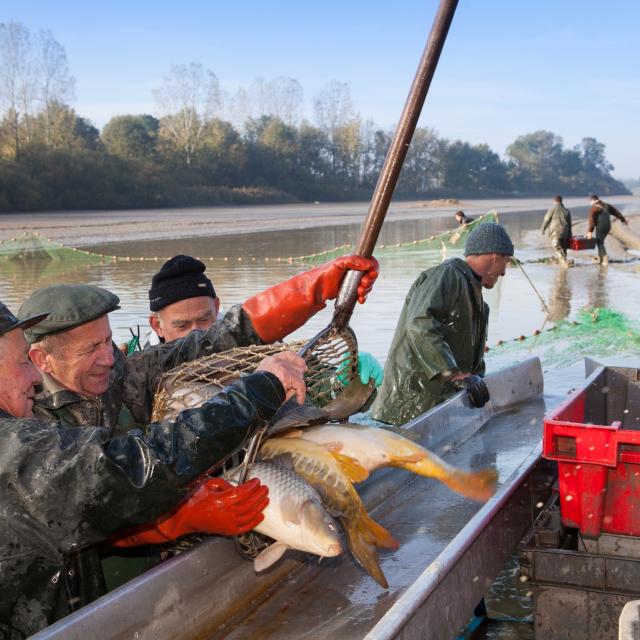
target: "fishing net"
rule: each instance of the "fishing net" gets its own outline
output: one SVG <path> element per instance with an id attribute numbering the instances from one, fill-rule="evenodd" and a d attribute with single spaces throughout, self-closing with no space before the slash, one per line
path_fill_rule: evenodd
<path id="1" fill-rule="evenodd" d="M 174 419 L 180 411 L 197 405 L 217 393 L 224 387 L 240 377 L 254 372 L 260 362 L 266 357 L 288 350 L 298 351 L 306 342 L 278 343 L 267 345 L 240 347 L 225 352 L 209 355 L 181 365 L 165 373 L 160 380 L 153 404 L 152 421 Z M 308 370 L 305 376 L 308 397 L 318 408 L 327 407 L 348 386 L 354 384 L 357 372 L 357 344 L 354 337 L 352 342 L 341 335 L 340 339 L 325 341 L 304 355 Z"/>
<path id="2" fill-rule="evenodd" d="M 551 328 L 527 339 L 523 336 L 516 340 L 499 344 L 498 348 L 501 352 L 510 351 L 535 350 L 545 365 L 561 366 L 570 364 L 586 356 L 620 356 L 637 354 L 640 350 L 640 325 L 621 313 L 608 308 L 587 308 L 579 312 L 574 320 L 565 320 Z"/>
<path id="3" fill-rule="evenodd" d="M 26 232 L 22 236 L 0 241 L 0 261 L 8 262 L 49 261 L 100 262 L 110 257 L 66 246 L 36 233 Z"/>
<path id="4" fill-rule="evenodd" d="M 498 215 L 495 210 L 474 219 L 471 223 L 426 238 L 413 240 L 402 243 L 384 244 L 378 244 L 375 248 L 375 254 L 379 257 L 381 252 L 392 251 L 443 251 L 447 252 L 462 249 L 470 232 L 477 226 L 486 222 L 498 222 Z M 344 244 L 332 249 L 295 258 L 291 260 L 315 263 L 324 262 L 340 256 L 354 252 L 354 246 L 350 244 Z"/>

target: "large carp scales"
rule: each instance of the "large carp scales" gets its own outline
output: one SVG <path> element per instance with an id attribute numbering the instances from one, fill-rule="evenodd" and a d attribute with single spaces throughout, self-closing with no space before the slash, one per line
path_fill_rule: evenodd
<path id="1" fill-rule="evenodd" d="M 474 500 L 485 502 L 496 492 L 497 472 L 492 468 L 487 468 L 476 471 L 465 471 L 452 466 L 428 450 L 393 431 L 385 429 L 354 424 L 344 425 L 327 424 L 298 430 L 289 434 L 322 445 L 330 451 L 353 458 L 363 467 L 370 472 L 383 467 L 394 467 L 401 468 L 422 476 L 436 479 L 458 493 Z"/>
<path id="2" fill-rule="evenodd" d="M 387 530 L 369 517 L 353 483 L 365 480 L 368 476 L 368 472 L 350 457 L 331 452 L 323 446 L 298 438 L 283 438 L 277 437 L 268 439 L 261 447 L 259 455 L 264 459 L 290 459 L 296 472 L 310 484 L 320 495 L 324 504 L 330 513 L 340 521 L 344 530 L 350 550 L 361 565 L 382 587 L 387 588 L 388 584 L 379 564 L 376 547 L 395 551 L 400 545 Z"/>
<path id="3" fill-rule="evenodd" d="M 254 530 L 276 541 L 261 552 L 254 560 L 254 569 L 258 572 L 263 571 L 277 562 L 288 548 L 295 549 L 315 554 L 322 557 L 332 557 L 341 554 L 343 550 L 338 525 L 324 508 L 320 496 L 308 483 L 291 469 L 269 462 L 260 462 L 250 465 L 248 479 L 257 478 L 269 488 L 269 503 L 263 512 L 264 519 Z M 239 473 L 238 468 L 231 476 L 232 482 Z"/>

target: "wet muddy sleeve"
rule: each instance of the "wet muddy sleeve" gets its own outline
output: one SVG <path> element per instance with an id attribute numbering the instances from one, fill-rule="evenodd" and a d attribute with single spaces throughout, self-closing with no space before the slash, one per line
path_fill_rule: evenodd
<path id="1" fill-rule="evenodd" d="M 447 340 L 445 327 L 453 323 L 452 315 L 456 313 L 456 306 L 460 304 L 461 288 L 457 278 L 450 278 L 444 270 L 434 281 L 426 279 L 416 291 L 408 306 L 406 332 L 407 341 L 417 361 L 430 380 L 441 374 L 457 368 L 457 361 Z"/>
<path id="2" fill-rule="evenodd" d="M 235 305 L 207 331 L 194 331 L 184 338 L 170 343 L 158 345 L 127 358 L 125 364 L 123 397 L 125 404 L 130 407 L 137 421 L 146 424 L 150 418 L 152 405 L 161 375 L 179 365 L 210 354 L 224 351 L 238 347 L 261 343 L 250 322 L 240 305 Z"/>

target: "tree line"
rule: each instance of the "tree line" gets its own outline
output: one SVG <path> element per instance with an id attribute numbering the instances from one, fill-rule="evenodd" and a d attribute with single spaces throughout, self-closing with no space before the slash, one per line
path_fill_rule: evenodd
<path id="1" fill-rule="evenodd" d="M 120 208 L 209 205 L 235 203 L 369 199 L 394 133 L 362 117 L 353 107 L 348 84 L 331 80 L 313 99 L 314 122 L 302 117 L 304 93 L 299 81 L 289 78 L 261 79 L 231 95 L 224 93 L 214 72 L 197 63 L 173 66 L 154 92 L 155 114 L 116 115 L 100 131 L 71 107 L 75 86 L 64 49 L 47 30 L 35 35 L 19 23 L 2 23 L 0 27 L 0 210 Z M 624 185 L 613 178 L 603 143 L 587 136 L 574 148 L 565 148 L 562 138 L 545 130 L 519 136 L 506 150 L 504 160 L 487 145 L 445 139 L 429 128 L 417 128 L 395 192 L 398 197 L 410 198 L 533 195 L 602 193 L 628 193 Z"/>

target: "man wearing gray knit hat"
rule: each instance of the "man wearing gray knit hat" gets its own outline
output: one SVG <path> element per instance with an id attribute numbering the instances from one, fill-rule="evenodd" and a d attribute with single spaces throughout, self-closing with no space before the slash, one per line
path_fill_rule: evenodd
<path id="1" fill-rule="evenodd" d="M 464 258 L 452 258 L 421 273 L 409 291 L 397 326 L 384 371 L 384 380 L 372 409 L 373 417 L 384 422 L 400 425 L 418 416 L 446 399 L 460 389 L 466 389 L 469 400 L 474 407 L 482 407 L 489 399 L 489 393 L 482 377 L 485 371 L 484 352 L 487 335 L 489 307 L 483 300 L 482 289 L 494 287 L 499 278 L 505 275 L 506 267 L 514 254 L 514 246 L 504 227 L 491 221 L 477 225 L 471 232 L 465 244 Z"/>

